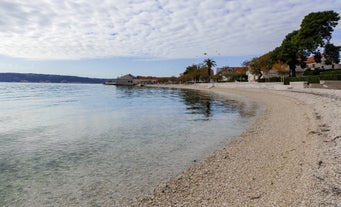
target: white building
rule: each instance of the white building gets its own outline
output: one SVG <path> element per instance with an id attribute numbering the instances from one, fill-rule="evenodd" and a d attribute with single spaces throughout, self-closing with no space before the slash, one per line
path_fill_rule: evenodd
<path id="1" fill-rule="evenodd" d="M 306 61 L 307 68 L 316 69 L 333 69 L 340 68 L 341 66 L 340 64 L 332 63 L 334 64 L 327 65 L 326 63 L 326 59 L 324 55 L 325 54 L 322 54 L 321 61 L 322 62 L 318 63 L 316 62 L 314 57 L 313 56 L 309 57 L 308 58 Z"/>

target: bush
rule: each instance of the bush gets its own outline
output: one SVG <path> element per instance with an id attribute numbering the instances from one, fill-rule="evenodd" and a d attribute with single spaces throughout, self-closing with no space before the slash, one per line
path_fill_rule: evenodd
<path id="1" fill-rule="evenodd" d="M 304 81 L 310 83 L 308 84 L 313 83 L 320 83 L 320 77 L 318 76 L 310 76 L 306 77 L 293 77 L 285 78 L 285 79 L 284 83 L 295 82 L 300 82 Z"/>
<path id="2" fill-rule="evenodd" d="M 284 85 L 289 85 L 290 82 L 307 82 L 308 84 L 315 83 L 320 83 L 320 80 L 341 80 L 341 70 L 337 70 L 333 71 L 328 71 L 319 73 L 322 75 L 314 75 L 303 77 L 288 77 L 284 79 Z M 281 82 L 281 78 L 279 77 L 273 77 L 268 79 L 261 78 L 263 79 L 258 80 L 258 82 Z"/>
<path id="3" fill-rule="evenodd" d="M 310 84 L 311 83 L 320 83 L 320 77 L 316 76 L 310 76 L 305 78 L 307 79 L 304 81 L 306 81 Z"/>
<path id="4" fill-rule="evenodd" d="M 303 76 L 306 76 L 319 75 L 321 71 L 320 69 L 310 70 L 312 69 L 306 69 L 303 74 Z"/>
<path id="5" fill-rule="evenodd" d="M 339 74 L 333 74 L 321 75 L 320 78 L 322 80 L 341 80 L 341 73 Z"/>
<path id="6" fill-rule="evenodd" d="M 248 80 L 248 76 L 246 75 L 235 75 L 234 77 L 233 75 L 229 81 L 230 82 L 238 81 L 243 82 L 247 82 Z"/>
<path id="7" fill-rule="evenodd" d="M 323 80 L 341 80 L 341 70 L 339 69 L 335 69 L 337 70 L 332 70 L 324 71 L 320 73 L 320 79 Z"/>
<path id="8" fill-rule="evenodd" d="M 269 78 L 262 78 L 257 81 L 259 82 L 281 82 L 281 77 L 273 77 Z"/>
<path id="9" fill-rule="evenodd" d="M 327 71 L 323 71 L 319 74 L 322 75 L 337 75 L 341 74 L 341 70 L 329 70 Z"/>
<path id="10" fill-rule="evenodd" d="M 285 78 L 285 83 L 294 82 L 305 81 L 309 83 L 320 83 L 320 80 L 341 80 L 341 71 L 340 71 L 336 73 L 332 73 L 328 71 L 328 73 L 325 72 L 321 72 L 319 76 L 315 75 L 316 76 L 298 77 L 293 77 Z"/>

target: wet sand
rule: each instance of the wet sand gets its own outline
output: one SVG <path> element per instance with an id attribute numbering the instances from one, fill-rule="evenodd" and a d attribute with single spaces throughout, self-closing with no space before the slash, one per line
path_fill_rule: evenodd
<path id="1" fill-rule="evenodd" d="M 196 89 L 229 94 L 235 94 L 253 99 L 266 108 L 258 117 L 253 125 L 239 137 L 234 139 L 226 146 L 216 152 L 205 160 L 193 166 L 181 174 L 158 186 L 154 191 L 153 195 L 148 195 L 135 202 L 130 206 L 336 206 L 341 203 L 341 125 L 341 91 L 304 89 L 300 90 L 287 90 L 247 89 L 230 88 L 217 84 L 213 87 L 208 87 L 204 85 L 172 85 L 163 87 L 175 87 Z"/>

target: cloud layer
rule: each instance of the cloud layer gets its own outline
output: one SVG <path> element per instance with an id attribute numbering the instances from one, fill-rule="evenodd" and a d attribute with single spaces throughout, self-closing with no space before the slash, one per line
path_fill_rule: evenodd
<path id="1" fill-rule="evenodd" d="M 303 17 L 309 13 L 315 11 L 333 10 L 341 14 L 341 0 L 312 0 L 308 1 L 296 0 L 242 0 L 202 0 L 184 1 L 162 0 L 132 0 L 128 1 L 98 0 L 87 1 L 41 0 L 30 1 L 12 0 L 0 0 L 0 54 L 13 57 L 19 57 L 31 59 L 73 59 L 107 57 L 176 58 L 191 58 L 201 56 L 206 53 L 212 56 L 227 56 L 260 54 L 271 50 L 280 44 L 286 34 L 298 28 Z M 341 35 L 337 35 L 331 40 L 341 45 Z M 341 29 L 339 25 L 334 33 L 341 34 Z"/>

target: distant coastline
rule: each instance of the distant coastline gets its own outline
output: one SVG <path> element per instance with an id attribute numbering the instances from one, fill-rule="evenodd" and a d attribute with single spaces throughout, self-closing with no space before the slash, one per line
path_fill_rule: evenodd
<path id="1" fill-rule="evenodd" d="M 63 75 L 45 74 L 23 73 L 0 73 L 0 82 L 21 82 L 42 83 L 83 83 L 100 84 L 108 81 L 112 81 L 112 79 L 105 79 L 95 78 L 83 77 L 73 76 Z"/>

